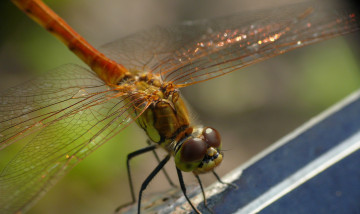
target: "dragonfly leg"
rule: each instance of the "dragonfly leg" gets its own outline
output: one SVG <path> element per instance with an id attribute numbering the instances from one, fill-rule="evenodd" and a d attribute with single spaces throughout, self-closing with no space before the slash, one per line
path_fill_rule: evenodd
<path id="1" fill-rule="evenodd" d="M 161 160 L 157 166 L 145 180 L 142 184 L 141 187 L 139 194 L 138 207 L 138 214 L 140 214 L 141 201 L 142 193 L 146 188 L 150 182 L 156 175 L 164 166 L 169 160 L 170 159 L 170 155 L 167 155 L 162 161 Z"/>
<path id="2" fill-rule="evenodd" d="M 186 193 L 186 189 L 183 179 L 182 172 L 177 168 L 176 167 L 177 172 L 180 185 L 182 191 L 186 199 L 195 212 L 195 213 L 199 214 L 201 213 L 192 203 L 188 197 Z"/>
<path id="3" fill-rule="evenodd" d="M 142 154 L 150 151 L 154 151 L 157 148 L 156 145 L 150 145 L 150 146 L 140 149 L 129 154 L 128 153 L 127 160 L 127 172 L 129 183 L 131 193 L 132 201 L 122 205 L 117 208 L 116 209 L 115 211 L 116 213 L 121 209 L 127 206 L 135 203 L 136 201 L 133 185 L 131 173 L 130 166 L 130 161 L 132 158 Z"/>
<path id="4" fill-rule="evenodd" d="M 204 206 L 212 213 L 214 213 L 212 209 L 209 207 L 208 206 L 206 197 L 204 189 L 201 181 L 199 175 L 194 173 L 195 176 L 200 186 L 204 201 Z"/>
<path id="5" fill-rule="evenodd" d="M 226 185 L 230 186 L 236 189 L 238 189 L 238 186 L 236 184 L 230 183 L 229 183 L 222 181 L 218 174 L 213 170 L 214 171 L 212 171 L 214 175 L 218 181 L 219 182 Z"/>
<path id="6" fill-rule="evenodd" d="M 167 180 L 172 187 L 176 187 L 176 186 L 172 181 L 165 168 L 162 169 L 162 170 Z M 158 162 L 159 164 L 160 162 L 160 160 L 158 155 L 154 149 L 153 152 L 153 153 L 155 157 Z M 149 140 L 147 140 L 147 144 L 150 145 L 151 145 L 151 141 Z"/>

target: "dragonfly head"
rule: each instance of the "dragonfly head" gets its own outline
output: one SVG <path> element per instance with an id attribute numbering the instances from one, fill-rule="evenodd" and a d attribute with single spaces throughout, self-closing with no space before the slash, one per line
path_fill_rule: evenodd
<path id="1" fill-rule="evenodd" d="M 218 131 L 210 127 L 203 128 L 194 128 L 193 134 L 184 140 L 183 141 L 180 147 L 175 154 L 175 159 L 176 167 L 181 170 L 187 172 L 192 171 L 197 174 L 205 173 L 212 170 L 220 164 L 223 158 L 223 154 L 220 152 L 221 148 L 221 140 L 220 135 Z"/>

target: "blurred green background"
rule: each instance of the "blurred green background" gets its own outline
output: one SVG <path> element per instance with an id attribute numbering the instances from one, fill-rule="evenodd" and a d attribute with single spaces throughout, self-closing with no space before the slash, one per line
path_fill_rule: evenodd
<path id="1" fill-rule="evenodd" d="M 197 118 L 205 125 L 217 128 L 222 135 L 225 152 L 225 160 L 217 171 L 222 175 L 244 162 L 274 142 L 355 90 L 360 87 L 359 50 L 359 33 L 341 38 L 334 39 L 296 50 L 211 81 L 185 88 L 182 93 L 194 110 Z M 46 1 L 51 7 L 92 44 L 96 47 L 116 39 L 155 25 L 171 25 L 180 21 L 226 15 L 236 12 L 268 7 L 289 2 L 284 0 L 273 1 L 263 0 L 254 2 L 249 0 L 239 1 L 217 1 L 213 0 L 191 1 L 178 0 L 174 1 L 116 0 L 54 0 Z M 130 196 L 125 169 L 125 158 L 128 153 L 145 146 L 146 135 L 133 124 L 117 137 L 100 148 L 76 167 L 34 206 L 30 213 L 112 213 L 117 206 L 130 200 Z M 0 90 L 16 85 L 30 78 L 67 63 L 83 64 L 61 43 L 23 14 L 8 1 L 1 1 L 0 6 Z M 132 163 L 135 180 L 136 193 L 142 181 L 156 164 L 150 154 L 135 159 Z M 163 176 L 159 175 L 151 184 L 146 194 L 167 189 Z M 10 147 L 0 152 L 0 170 L 10 160 L 17 148 Z M 177 184 L 173 162 L 167 167 Z M 203 180 L 208 184 L 214 181 L 213 175 L 203 176 Z M 191 175 L 186 177 L 187 183 L 194 183 L 195 179 Z"/>

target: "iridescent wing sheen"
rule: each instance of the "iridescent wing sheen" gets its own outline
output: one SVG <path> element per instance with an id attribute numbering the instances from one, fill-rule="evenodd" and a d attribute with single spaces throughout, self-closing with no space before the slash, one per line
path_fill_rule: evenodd
<path id="1" fill-rule="evenodd" d="M 137 72 L 145 71 L 159 74 L 164 82 L 174 82 L 179 88 L 214 78 L 297 48 L 344 34 L 359 30 L 359 15 L 347 10 L 328 9 L 323 5 L 312 6 L 311 3 L 302 3 L 273 10 L 243 13 L 223 18 L 188 22 L 172 27 L 158 27 L 129 36 L 104 46 L 102 50 L 108 57 L 122 64 L 132 71 Z"/>
<path id="2" fill-rule="evenodd" d="M 136 108 L 137 113 L 146 108 L 149 102 L 138 95 L 119 90 L 113 90 L 106 86 L 93 72 L 76 65 L 66 65 L 57 70 L 51 71 L 39 78 L 17 87 L 12 88 L 0 94 L 0 146 L 5 147 L 25 136 L 30 136 L 30 140 L 0 174 L 0 213 L 14 213 L 25 210 L 40 197 L 60 178 L 69 170 L 89 154 L 130 124 L 136 113 L 132 114 Z"/>

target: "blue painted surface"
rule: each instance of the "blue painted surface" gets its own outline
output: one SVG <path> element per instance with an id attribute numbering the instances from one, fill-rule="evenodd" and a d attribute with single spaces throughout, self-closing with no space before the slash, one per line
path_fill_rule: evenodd
<path id="1" fill-rule="evenodd" d="M 234 182 L 239 188 L 236 190 L 229 188 L 225 191 L 211 198 L 207 198 L 210 203 L 215 205 L 211 208 L 217 213 L 233 213 L 247 205 L 306 165 L 311 164 L 314 160 L 328 151 L 334 148 L 356 133 L 360 132 L 360 101 L 359 96 L 350 102 L 344 103 L 338 111 L 332 113 L 297 136 L 262 158 L 244 170 L 242 175 Z M 333 165 L 268 206 L 259 213 L 360 213 L 360 151 L 357 151 Z"/>
<path id="2" fill-rule="evenodd" d="M 305 214 L 314 213 L 321 214 L 319 213 L 329 214 L 360 213 L 360 152 L 359 150 L 332 166 L 327 170 L 305 183 L 301 186 L 288 194 L 259 213 L 269 214 L 272 213 L 290 213 L 299 214 L 303 213 Z"/>

